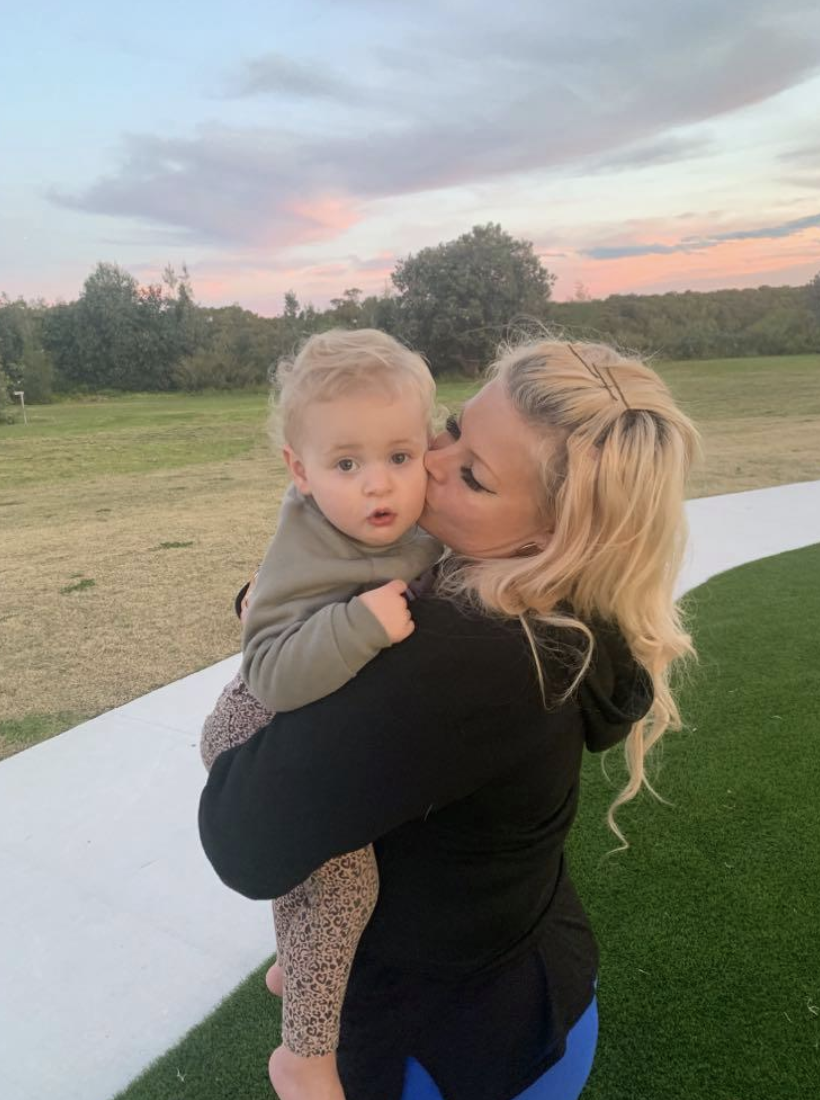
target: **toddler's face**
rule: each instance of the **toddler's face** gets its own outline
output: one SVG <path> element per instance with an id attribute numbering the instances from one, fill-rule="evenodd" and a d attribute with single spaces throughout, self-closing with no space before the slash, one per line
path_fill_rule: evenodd
<path id="1" fill-rule="evenodd" d="M 386 393 L 352 393 L 327 402 L 314 402 L 303 411 L 298 455 L 293 448 L 285 447 L 285 457 L 299 491 L 312 496 L 325 517 L 347 536 L 377 548 L 395 541 L 416 523 L 424 506 L 427 478 L 423 459 L 429 443 L 426 411 L 419 396 L 409 389 L 394 397 Z"/>

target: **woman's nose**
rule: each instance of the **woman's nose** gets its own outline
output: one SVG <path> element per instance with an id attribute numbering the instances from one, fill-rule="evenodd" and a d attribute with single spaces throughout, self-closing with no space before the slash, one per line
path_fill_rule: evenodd
<path id="1" fill-rule="evenodd" d="M 428 475 L 439 482 L 444 478 L 445 470 L 447 445 L 451 442 L 447 433 L 442 433 L 435 438 L 425 455 L 424 462 Z"/>

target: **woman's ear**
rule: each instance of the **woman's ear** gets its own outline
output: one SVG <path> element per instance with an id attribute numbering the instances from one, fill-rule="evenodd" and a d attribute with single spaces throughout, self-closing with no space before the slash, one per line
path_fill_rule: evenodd
<path id="1" fill-rule="evenodd" d="M 283 457 L 290 474 L 297 489 L 304 495 L 310 495 L 310 488 L 303 461 L 296 454 L 290 446 L 286 444 L 283 448 Z"/>

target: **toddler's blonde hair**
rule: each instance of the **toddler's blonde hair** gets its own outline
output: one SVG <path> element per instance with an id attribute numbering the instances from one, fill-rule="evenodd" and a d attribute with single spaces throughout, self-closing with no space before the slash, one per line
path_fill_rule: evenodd
<path id="1" fill-rule="evenodd" d="M 375 390 L 392 398 L 403 397 L 409 390 L 417 394 L 430 427 L 435 413 L 435 384 L 428 366 L 420 356 L 386 333 L 373 329 L 352 330 L 332 329 L 309 337 L 294 356 L 281 360 L 275 372 L 271 428 L 274 441 L 298 448 L 304 412 L 311 403 L 331 401 L 346 394 Z"/>

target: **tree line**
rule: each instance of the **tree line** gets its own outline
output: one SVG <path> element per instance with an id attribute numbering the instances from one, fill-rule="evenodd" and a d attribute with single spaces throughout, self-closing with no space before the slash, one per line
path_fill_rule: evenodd
<path id="1" fill-rule="evenodd" d="M 333 327 L 376 327 L 392 333 L 427 356 L 434 374 L 474 375 L 492 359 L 496 346 L 519 331 L 548 326 L 578 339 L 601 339 L 629 350 L 676 359 L 788 354 L 820 351 L 820 273 L 806 286 L 641 295 L 627 294 L 592 300 L 580 286 L 573 301 L 559 303 L 551 300 L 555 276 L 545 268 L 529 242 L 517 240 L 493 223 L 399 261 L 383 294 L 366 296 L 357 288 L 348 288 L 323 311 L 301 303 L 293 290 L 285 295 L 281 314 L 269 319 L 235 305 L 216 308 L 198 305 L 187 269 L 178 274 L 169 265 L 160 283 L 142 286 L 123 267 L 101 262 L 88 277 L 76 302 L 51 304 L 0 296 L 0 406 L 8 404 L 14 390 L 24 390 L 28 403 L 48 402 L 54 392 L 147 391 L 192 391 L 260 386 L 266 382 L 271 367 L 310 334 Z"/>

